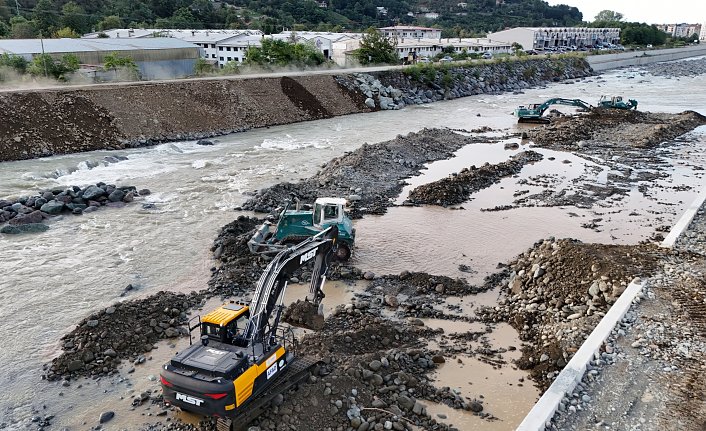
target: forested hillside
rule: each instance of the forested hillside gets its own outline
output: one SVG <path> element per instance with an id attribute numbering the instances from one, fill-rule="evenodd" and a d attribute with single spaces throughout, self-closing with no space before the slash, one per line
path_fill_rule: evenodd
<path id="1" fill-rule="evenodd" d="M 444 28 L 444 36 L 470 36 L 513 26 L 574 25 L 581 22 L 582 15 L 577 8 L 562 5 L 553 7 L 540 0 L 470 0 L 466 2 L 455 0 L 324 0 L 320 1 L 306 0 L 104 0 L 0 0 L 0 37 L 23 38 L 40 37 L 73 37 L 87 32 L 122 27 L 196 28 L 258 28 L 268 33 L 279 32 L 284 28 L 300 30 L 357 31 L 373 26 L 377 27 L 398 24 L 415 24 Z"/>

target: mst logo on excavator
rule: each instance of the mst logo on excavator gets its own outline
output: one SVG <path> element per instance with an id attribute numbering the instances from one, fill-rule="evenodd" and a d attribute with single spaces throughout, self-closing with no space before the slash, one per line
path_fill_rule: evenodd
<path id="1" fill-rule="evenodd" d="M 200 406 L 204 401 L 204 400 L 190 396 L 180 393 L 177 392 L 175 397 L 176 399 L 196 406 Z"/>
<path id="2" fill-rule="evenodd" d="M 318 249 L 318 246 L 310 251 L 302 255 L 301 255 L 299 263 L 303 263 L 308 261 L 315 257 Z"/>

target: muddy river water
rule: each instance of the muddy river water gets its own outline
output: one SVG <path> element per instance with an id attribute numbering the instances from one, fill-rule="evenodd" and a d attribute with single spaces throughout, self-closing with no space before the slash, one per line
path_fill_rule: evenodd
<path id="1" fill-rule="evenodd" d="M 482 95 L 390 112 L 379 112 L 255 130 L 219 138 L 216 146 L 202 147 L 191 141 L 123 151 L 103 151 L 0 164 L 0 198 L 31 194 L 40 189 L 105 182 L 151 189 L 151 196 L 121 209 L 104 209 L 78 217 L 67 216 L 51 221 L 49 232 L 20 236 L 0 235 L 0 340 L 0 428 L 28 429 L 33 416 L 54 414 L 53 428 L 88 429 L 97 424 L 99 412 L 110 409 L 118 412 L 112 426 L 133 429 L 156 419 L 129 410 L 129 393 L 157 387 L 153 377 L 173 350 L 164 343 L 153 354 L 153 359 L 119 382 L 85 380 L 81 389 L 41 381 L 42 366 L 59 353 L 59 338 L 87 315 L 118 300 L 128 283 L 137 288 L 124 298 L 134 298 L 161 290 L 190 291 L 205 288 L 213 262 L 209 249 L 220 227 L 239 215 L 232 209 L 248 198 L 243 194 L 284 180 L 292 181 L 312 175 L 323 162 L 364 144 L 378 142 L 427 127 L 445 127 L 468 130 L 483 126 L 517 132 L 516 119 L 510 114 L 517 105 L 558 97 L 580 98 L 595 104 L 602 93 L 638 98 L 642 111 L 677 112 L 690 109 L 706 114 L 706 77 L 671 79 L 642 75 L 639 69 L 627 69 L 571 84 L 561 83 L 519 94 Z M 434 207 L 394 207 L 385 216 L 369 216 L 356 222 L 358 241 L 354 264 L 379 275 L 409 270 L 464 277 L 475 283 L 538 240 L 550 235 L 606 243 L 636 243 L 651 237 L 657 225 L 672 223 L 702 187 L 704 180 L 692 166 L 706 166 L 706 131 L 701 128 L 687 136 L 692 144 L 675 153 L 669 178 L 659 179 L 667 186 L 687 185 L 648 200 L 635 190 L 603 216 L 600 232 L 580 225 L 596 216 L 597 211 L 570 207 L 522 208 L 499 212 L 485 212 L 480 209 L 512 203 L 516 181 L 536 175 L 554 175 L 559 183 L 569 184 L 593 164 L 573 155 L 541 150 L 546 159 L 524 169 L 518 178 L 508 178 L 477 194 L 458 211 Z M 519 386 L 515 384 L 524 374 L 507 366 L 499 371 L 468 357 L 446 364 L 436 373 L 439 386 L 457 386 L 461 393 L 474 398 L 483 393 L 490 412 L 500 419 L 478 429 L 513 430 L 539 395 L 529 382 Z M 415 185 L 439 179 L 466 166 L 502 162 L 515 152 L 497 144 L 476 144 L 459 150 L 455 159 L 433 163 L 425 173 L 408 181 Z M 429 409 L 464 430 L 477 425 L 474 418 L 436 405 Z M 351 299 L 353 287 L 328 284 L 329 308 Z M 520 345 L 512 328 L 499 328 L 494 339 L 501 346 Z M 119 163 L 101 164 L 107 155 L 128 157 Z M 594 181 L 604 182 L 608 168 L 601 168 Z M 463 302 L 471 311 L 474 298 L 467 297 Z M 153 203 L 156 209 L 143 209 L 142 203 Z M 471 271 L 461 272 L 458 265 L 466 265 Z M 492 303 L 492 294 L 482 299 Z M 188 341 L 179 340 L 176 349 Z"/>

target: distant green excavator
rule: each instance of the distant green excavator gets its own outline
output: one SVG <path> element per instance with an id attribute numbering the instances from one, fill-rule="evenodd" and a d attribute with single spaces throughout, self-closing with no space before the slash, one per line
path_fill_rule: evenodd
<path id="1" fill-rule="evenodd" d="M 525 106 L 520 106 L 515 110 L 515 114 L 518 118 L 518 122 L 546 123 L 550 121 L 546 118 L 542 117 L 543 113 L 552 105 L 558 104 L 561 105 L 574 106 L 588 110 L 592 109 L 591 105 L 579 99 L 552 98 L 540 104 L 532 104 Z"/>
<path id="2" fill-rule="evenodd" d="M 633 109 L 637 110 L 638 102 L 634 99 L 630 99 L 626 102 L 621 96 L 601 96 L 598 106 L 600 108 L 608 108 L 628 110 Z"/>

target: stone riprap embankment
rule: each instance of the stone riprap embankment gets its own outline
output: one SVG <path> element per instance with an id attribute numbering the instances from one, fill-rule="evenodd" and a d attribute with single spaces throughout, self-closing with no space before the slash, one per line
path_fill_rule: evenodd
<path id="1" fill-rule="evenodd" d="M 559 80 L 576 78 L 592 74 L 585 60 L 577 58 L 527 60 L 385 71 L 369 75 L 343 74 L 203 80 L 189 80 L 148 84 L 85 86 L 72 89 L 53 89 L 18 91 L 0 93 L 0 112 L 4 113 L 0 126 L 0 161 L 17 160 L 103 149 L 117 149 L 156 144 L 160 142 L 206 138 L 259 127 L 286 124 L 376 110 L 399 108 L 406 104 L 425 103 L 476 94 L 514 91 Z"/>
<path id="2" fill-rule="evenodd" d="M 446 206 L 459 204 L 468 200 L 471 194 L 485 188 L 489 187 L 505 177 L 518 174 L 526 164 L 542 160 L 543 156 L 535 151 L 524 151 L 511 157 L 509 161 L 496 164 L 487 163 L 479 168 L 474 165 L 450 176 L 441 180 L 419 186 L 410 192 L 409 201 L 415 204 L 429 204 Z"/>
<path id="3" fill-rule="evenodd" d="M 405 179 L 419 174 L 425 163 L 449 158 L 459 148 L 477 141 L 480 138 L 466 137 L 448 130 L 426 129 L 420 132 L 398 137 L 390 141 L 374 144 L 365 144 L 357 150 L 331 160 L 315 175 L 298 183 L 281 183 L 266 189 L 261 190 L 244 204 L 243 209 L 261 212 L 269 212 L 281 205 L 293 193 L 306 203 L 312 203 L 319 196 L 337 196 L 346 197 L 353 206 L 351 212 L 352 217 L 359 217 L 363 214 L 383 214 L 391 204 L 390 199 L 395 197 L 401 192 Z M 483 142 L 487 142 L 489 138 L 482 138 Z"/>
<path id="4" fill-rule="evenodd" d="M 50 217 L 68 213 L 79 215 L 95 211 L 102 206 L 113 207 L 121 207 L 131 202 L 136 198 L 150 194 L 150 190 L 144 189 L 139 191 L 133 186 L 120 187 L 103 183 L 98 183 L 84 188 L 75 186 L 64 189 L 57 189 L 42 191 L 38 195 L 21 197 L 11 200 L 0 199 L 0 225 L 6 222 L 8 223 L 0 229 L 0 233 L 9 234 L 16 234 L 28 232 L 40 232 L 45 231 L 49 228 L 42 222 Z"/>
<path id="5" fill-rule="evenodd" d="M 658 76 L 673 77 L 695 76 L 698 75 L 706 74 L 706 58 L 700 58 L 700 59 L 672 62 L 656 63 L 643 66 L 650 74 Z"/>
<path id="6" fill-rule="evenodd" d="M 402 108 L 406 105 L 421 104 L 481 94 L 496 94 L 506 92 L 515 92 L 532 87 L 545 85 L 551 82 L 581 78 L 592 75 L 592 70 L 583 58 L 572 57 L 555 59 L 531 59 L 493 62 L 484 64 L 468 65 L 417 65 L 398 73 L 381 72 L 338 77 L 339 82 L 351 90 L 361 92 L 365 97 L 365 103 L 369 108 L 386 110 Z"/>

